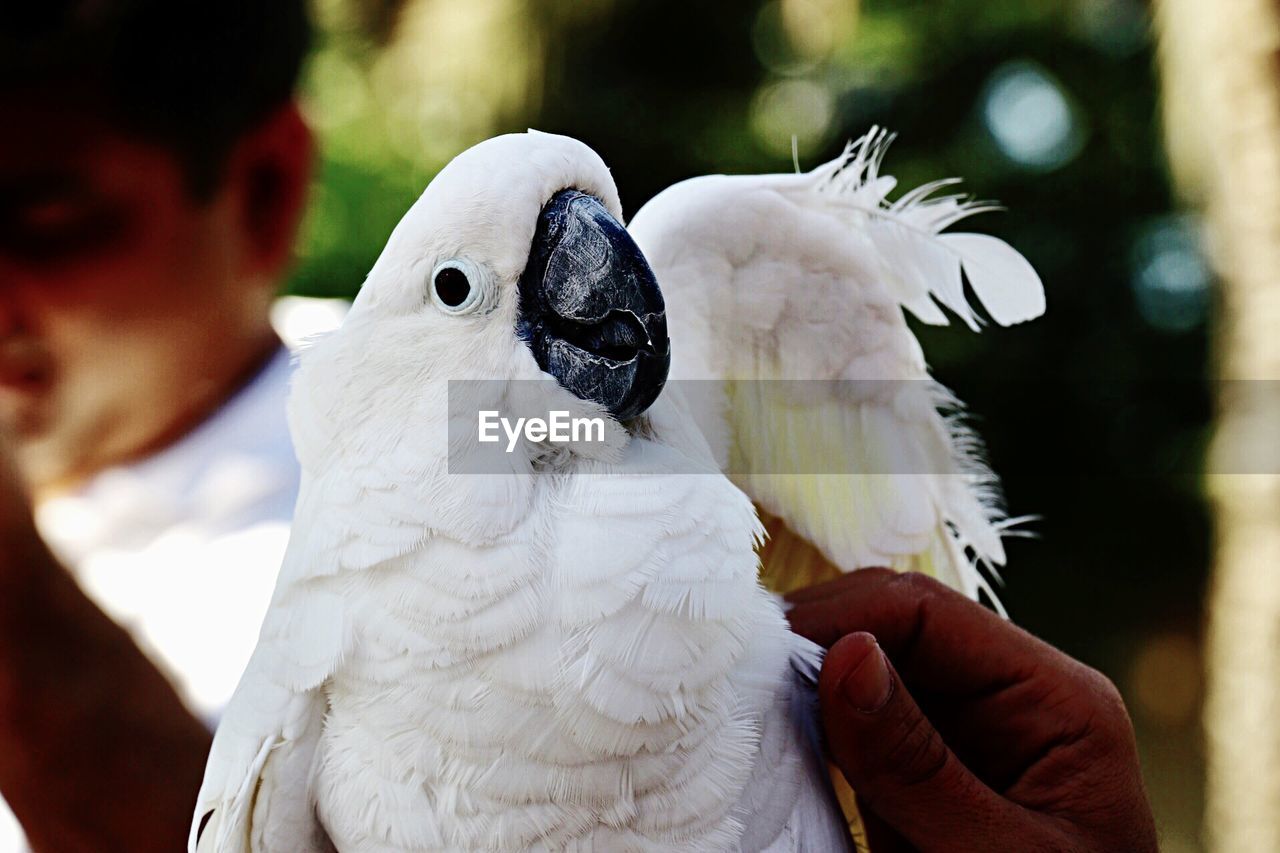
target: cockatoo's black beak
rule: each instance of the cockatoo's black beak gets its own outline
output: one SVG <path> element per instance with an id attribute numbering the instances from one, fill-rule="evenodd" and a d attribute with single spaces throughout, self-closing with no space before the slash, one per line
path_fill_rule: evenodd
<path id="1" fill-rule="evenodd" d="M 541 210 L 527 265 L 520 279 L 518 334 L 527 343 L 541 369 L 555 377 L 561 386 L 580 398 L 598 402 L 620 421 L 642 414 L 656 399 L 665 383 L 671 360 L 664 301 L 652 269 L 629 234 L 596 198 L 575 190 L 559 191 Z"/>

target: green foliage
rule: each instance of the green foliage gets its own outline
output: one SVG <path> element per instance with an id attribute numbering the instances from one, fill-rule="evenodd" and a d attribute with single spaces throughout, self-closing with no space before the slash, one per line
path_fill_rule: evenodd
<path id="1" fill-rule="evenodd" d="M 352 298 L 376 258 L 392 229 L 422 190 L 422 185 L 400 178 L 395 171 L 330 159 L 323 159 L 303 228 L 303 240 L 296 269 L 288 284 L 287 292 L 315 296 Z"/>

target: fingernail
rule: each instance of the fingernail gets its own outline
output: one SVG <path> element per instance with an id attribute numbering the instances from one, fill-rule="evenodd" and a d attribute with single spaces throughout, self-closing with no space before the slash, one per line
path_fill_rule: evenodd
<path id="1" fill-rule="evenodd" d="M 855 664 L 843 677 L 839 683 L 839 690 L 845 701 L 855 709 L 863 713 L 875 713 L 886 705 L 892 693 L 894 684 L 884 653 L 872 637 L 861 661 Z"/>

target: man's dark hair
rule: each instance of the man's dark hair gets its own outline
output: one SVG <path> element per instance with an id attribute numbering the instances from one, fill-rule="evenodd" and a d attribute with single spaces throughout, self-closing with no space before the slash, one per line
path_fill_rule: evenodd
<path id="1" fill-rule="evenodd" d="M 306 0 L 39 0 L 4 4 L 0 12 L 0 90 L 82 91 L 112 126 L 169 147 L 182 161 L 193 196 L 208 199 L 220 182 L 231 147 L 243 135 L 293 96 L 310 37 Z"/>

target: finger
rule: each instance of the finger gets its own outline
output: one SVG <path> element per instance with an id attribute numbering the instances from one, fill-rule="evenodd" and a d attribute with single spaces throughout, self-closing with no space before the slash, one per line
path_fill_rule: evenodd
<path id="1" fill-rule="evenodd" d="M 837 642 L 824 661 L 819 687 L 823 719 L 832 756 L 858 795 L 881 820 L 921 851 L 978 849 L 991 850 L 994 839 L 1016 839 L 1028 845 L 1040 833 L 1035 816 L 993 792 L 970 773 L 946 745 L 905 688 L 872 635 L 857 632 Z"/>
<path id="2" fill-rule="evenodd" d="M 859 802 L 859 811 L 865 833 L 867 847 L 871 853 L 916 853 L 916 848 L 911 844 L 899 833 L 867 807 L 865 803 Z"/>
<path id="3" fill-rule="evenodd" d="M 857 570 L 831 581 L 793 591 L 785 596 L 787 603 L 787 617 L 791 622 L 792 630 L 827 648 L 844 635 L 862 629 L 853 623 L 859 619 L 853 605 L 860 601 L 877 601 L 882 588 L 900 578 L 902 573 L 889 569 L 869 568 Z"/>
<path id="4" fill-rule="evenodd" d="M 895 575 L 856 580 L 856 572 L 831 599 L 794 606 L 787 615 L 796 629 L 809 636 L 864 630 L 874 634 L 936 728 L 968 769 L 994 790 L 1004 792 L 1056 744 L 1077 742 L 1096 720 L 1090 685 L 1099 677 L 1093 671 L 960 595 L 921 575 Z"/>
<path id="5" fill-rule="evenodd" d="M 883 646 L 894 652 L 893 646 L 910 638 L 918 621 L 918 610 L 925 599 L 940 598 L 946 605 L 955 605 L 967 612 L 955 612 L 957 607 L 947 607 L 944 616 L 958 618 L 966 625 L 979 618 L 984 624 L 1003 619 L 939 582 L 920 573 L 901 573 L 890 570 L 869 569 L 856 571 L 834 581 L 804 590 L 809 595 L 802 601 L 794 601 L 790 611 L 794 630 L 827 647 L 846 634 L 861 630 L 874 634 Z"/>
<path id="6" fill-rule="evenodd" d="M 795 605 L 813 601 L 821 601 L 847 594 L 865 594 L 881 583 L 896 577 L 899 573 L 889 568 L 877 567 L 869 567 L 850 572 L 832 580 L 791 591 L 785 595 L 786 600 Z"/>
<path id="7" fill-rule="evenodd" d="M 900 574 L 858 571 L 846 577 L 832 597 L 796 604 L 786 613 L 793 630 L 828 648 L 847 633 L 863 631 L 873 634 L 913 688 L 962 696 L 984 693 L 1040 675 L 1052 674 L 1075 678 L 1079 664 L 991 611 L 932 579 L 915 573 Z"/>

